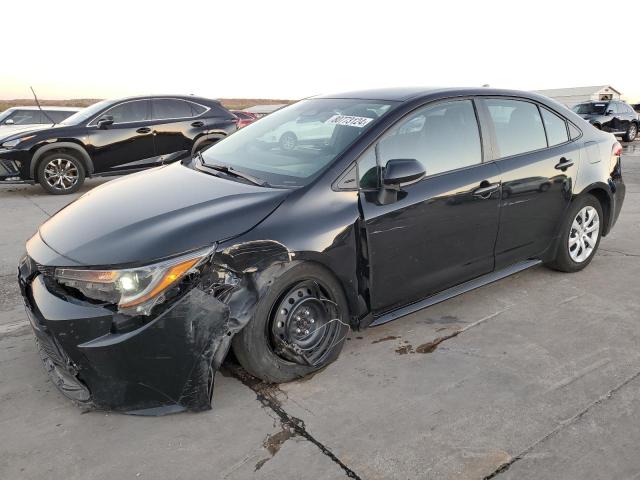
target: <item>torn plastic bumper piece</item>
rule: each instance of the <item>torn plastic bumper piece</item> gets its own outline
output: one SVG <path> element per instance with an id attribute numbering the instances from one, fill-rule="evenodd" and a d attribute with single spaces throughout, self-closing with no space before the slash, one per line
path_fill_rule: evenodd
<path id="1" fill-rule="evenodd" d="M 78 403 L 93 407 L 143 415 L 158 415 L 186 410 L 198 411 L 210 409 L 214 374 L 227 352 L 231 338 L 228 306 L 197 287 L 189 291 L 148 322 L 134 329 L 118 333 L 112 327 L 115 313 L 109 309 L 86 302 L 64 300 L 49 290 L 42 274 L 27 278 L 21 271 L 19 278 L 28 316 L 35 333 L 39 352 L 49 376 L 64 395 Z"/>

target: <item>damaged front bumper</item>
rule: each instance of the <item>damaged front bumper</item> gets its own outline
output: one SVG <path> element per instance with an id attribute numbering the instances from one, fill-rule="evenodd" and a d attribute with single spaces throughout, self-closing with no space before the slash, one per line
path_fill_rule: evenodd
<path id="1" fill-rule="evenodd" d="M 210 409 L 214 374 L 227 353 L 232 335 L 229 326 L 229 307 L 214 296 L 197 287 L 191 289 L 175 300 L 158 314 L 124 329 L 116 326 L 122 325 L 121 314 L 104 306 L 61 295 L 52 282 L 49 269 L 38 264 L 27 255 L 21 262 L 18 275 L 27 314 L 34 331 L 39 352 L 46 369 L 53 381 L 64 395 L 80 404 L 101 409 L 111 409 L 133 414 L 156 415 L 188 410 L 197 411 Z"/>

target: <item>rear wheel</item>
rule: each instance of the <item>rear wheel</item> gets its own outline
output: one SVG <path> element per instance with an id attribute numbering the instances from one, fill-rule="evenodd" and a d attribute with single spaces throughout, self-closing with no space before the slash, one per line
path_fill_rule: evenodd
<path id="1" fill-rule="evenodd" d="M 625 142 L 633 142 L 637 135 L 638 129 L 637 125 L 635 123 L 631 123 L 624 137 Z"/>
<path id="2" fill-rule="evenodd" d="M 556 252 L 556 258 L 550 263 L 551 267 L 564 272 L 576 272 L 586 267 L 592 260 L 599 245 L 603 226 L 603 218 L 602 208 L 598 199 L 592 195 L 588 194 L 573 202 L 563 226 L 563 231 Z"/>
<path id="3" fill-rule="evenodd" d="M 44 157 L 38 165 L 37 178 L 40 184 L 48 193 L 57 195 L 74 193 L 80 188 L 84 181 L 85 177 L 84 167 L 81 161 L 75 156 L 69 153 L 63 152 L 52 152 Z"/>
<path id="4" fill-rule="evenodd" d="M 296 146 L 298 140 L 295 134 L 291 132 L 285 132 L 280 138 L 279 143 L 282 150 L 289 151 L 293 150 Z"/>
<path id="5" fill-rule="evenodd" d="M 264 297 L 257 303 L 252 320 L 233 338 L 233 350 L 240 364 L 251 374 L 271 383 L 281 383 L 301 378 L 328 365 L 336 359 L 342 349 L 349 329 L 346 299 L 342 290 L 331 274 L 321 267 L 311 264 L 298 264 L 276 279 Z"/>

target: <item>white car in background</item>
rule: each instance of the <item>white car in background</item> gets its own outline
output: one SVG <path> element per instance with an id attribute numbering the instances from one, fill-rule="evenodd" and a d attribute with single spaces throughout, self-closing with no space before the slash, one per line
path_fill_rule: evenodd
<path id="1" fill-rule="evenodd" d="M 14 133 L 37 126 L 48 126 L 54 123 L 59 123 L 83 108 L 73 107 L 60 107 L 50 106 L 42 107 L 42 112 L 38 107 L 30 106 L 16 106 L 0 112 L 0 139 Z"/>
<path id="2" fill-rule="evenodd" d="M 287 151 L 293 150 L 298 146 L 320 144 L 324 143 L 330 138 L 336 125 L 325 123 L 324 119 L 308 119 L 300 118 L 295 121 L 289 122 L 282 125 L 276 130 L 262 137 L 261 140 L 268 144 L 278 144 L 281 149 Z"/>

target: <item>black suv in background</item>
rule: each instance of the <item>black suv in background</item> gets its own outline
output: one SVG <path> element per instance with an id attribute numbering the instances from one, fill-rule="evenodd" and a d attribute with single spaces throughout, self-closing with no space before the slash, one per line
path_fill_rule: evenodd
<path id="1" fill-rule="evenodd" d="M 594 101 L 577 104 L 572 108 L 574 112 L 586 120 L 597 128 L 623 137 L 624 140 L 629 142 L 635 140 L 640 124 L 640 117 L 631 106 L 624 102 L 612 100 L 610 101 Z"/>
<path id="2" fill-rule="evenodd" d="M 33 126 L 3 139 L 0 145 L 0 183 L 39 183 L 50 194 L 68 194 L 78 190 L 86 177 L 124 174 L 182 159 L 214 143 L 237 130 L 237 118 L 215 100 L 191 96 L 147 96 L 102 101 L 82 110 L 54 126 Z"/>

